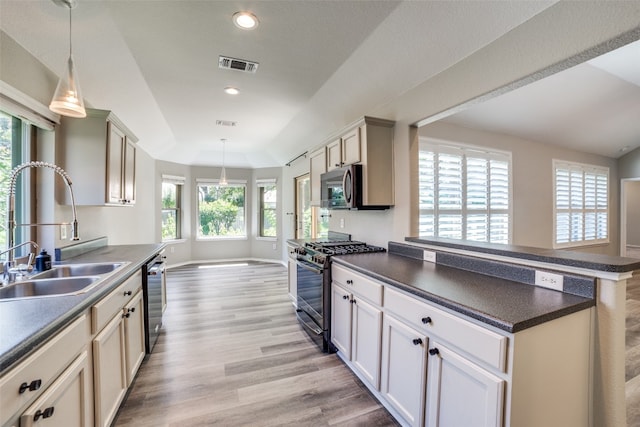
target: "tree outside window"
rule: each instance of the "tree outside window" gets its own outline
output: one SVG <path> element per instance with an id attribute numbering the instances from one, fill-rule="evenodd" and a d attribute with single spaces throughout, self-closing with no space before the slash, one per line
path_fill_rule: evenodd
<path id="1" fill-rule="evenodd" d="M 180 216 L 181 200 L 181 193 L 182 185 L 174 182 L 169 182 L 163 181 L 162 186 L 162 240 L 165 241 L 179 239 L 181 238 Z"/>
<path id="2" fill-rule="evenodd" d="M 260 237 L 277 237 L 276 219 L 277 191 L 275 183 L 270 183 L 268 184 L 263 184 L 259 185 L 260 215 Z"/>
<path id="3" fill-rule="evenodd" d="M 201 183 L 197 186 L 198 196 L 198 226 L 197 237 L 203 239 L 230 238 L 239 238 L 246 237 L 245 202 L 246 185 L 242 184 L 230 184 L 222 186 L 216 183 Z"/>

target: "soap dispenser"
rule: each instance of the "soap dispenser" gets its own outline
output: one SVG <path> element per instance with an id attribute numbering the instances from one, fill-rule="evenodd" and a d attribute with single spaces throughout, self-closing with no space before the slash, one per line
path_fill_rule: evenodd
<path id="1" fill-rule="evenodd" d="M 35 269 L 40 272 L 42 272 L 51 269 L 51 263 L 52 265 L 51 256 L 43 249 L 37 257 L 36 256 L 35 263 Z"/>

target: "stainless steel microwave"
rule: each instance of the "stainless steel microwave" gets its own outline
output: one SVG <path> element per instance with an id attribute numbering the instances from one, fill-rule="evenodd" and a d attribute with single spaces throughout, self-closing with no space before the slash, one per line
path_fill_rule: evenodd
<path id="1" fill-rule="evenodd" d="M 390 206 L 368 206 L 363 204 L 363 182 L 362 165 L 358 164 L 354 164 L 348 166 L 330 171 L 321 175 L 321 206 L 330 209 L 386 209 Z"/>

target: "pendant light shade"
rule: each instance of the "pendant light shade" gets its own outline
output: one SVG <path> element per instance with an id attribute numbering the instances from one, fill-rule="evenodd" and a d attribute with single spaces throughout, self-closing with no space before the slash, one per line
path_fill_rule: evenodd
<path id="1" fill-rule="evenodd" d="M 222 168 L 219 183 L 219 185 L 224 186 L 228 185 L 228 182 L 226 177 L 225 162 L 225 144 L 226 140 L 222 138 L 223 149 L 222 164 Z"/>
<path id="2" fill-rule="evenodd" d="M 77 72 L 76 72 L 72 55 L 71 30 L 71 25 L 72 21 L 71 17 L 72 9 L 75 5 L 73 1 L 66 2 L 65 0 L 61 5 L 69 8 L 69 57 L 67 62 L 67 66 L 61 75 L 51 102 L 49 106 L 50 110 L 61 115 L 76 118 L 82 118 L 86 117 L 86 113 Z"/>

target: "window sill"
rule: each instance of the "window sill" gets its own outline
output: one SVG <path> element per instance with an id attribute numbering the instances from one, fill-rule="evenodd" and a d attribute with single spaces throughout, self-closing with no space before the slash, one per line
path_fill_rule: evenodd
<path id="1" fill-rule="evenodd" d="M 259 241 L 265 241 L 276 242 L 278 241 L 278 237 L 269 237 L 257 236 L 255 239 Z"/>
<path id="2" fill-rule="evenodd" d="M 574 249 L 591 248 L 598 247 L 602 247 L 610 245 L 612 243 L 609 241 L 597 241 L 599 242 L 589 243 L 580 242 L 561 244 L 560 245 L 554 244 L 553 249 L 557 250 Z"/>
<path id="3" fill-rule="evenodd" d="M 168 239 L 160 241 L 163 243 L 170 244 L 176 244 L 183 243 L 187 242 L 187 239 L 181 238 L 177 239 Z"/>
<path id="4" fill-rule="evenodd" d="M 198 237 L 197 236 L 196 241 L 205 242 L 226 241 L 235 240 L 239 241 L 242 240 L 248 240 L 247 236 L 226 236 L 222 237 Z"/>

